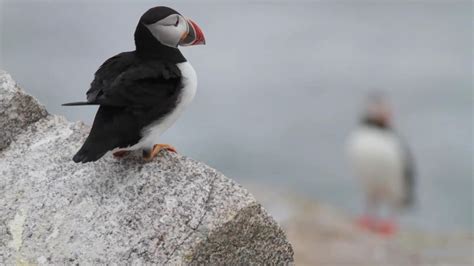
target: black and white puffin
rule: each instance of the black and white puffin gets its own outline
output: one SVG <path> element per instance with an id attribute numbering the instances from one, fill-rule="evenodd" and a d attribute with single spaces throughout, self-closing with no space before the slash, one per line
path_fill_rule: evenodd
<path id="1" fill-rule="evenodd" d="M 396 210 L 412 205 L 414 201 L 415 179 L 414 162 L 406 144 L 393 128 L 391 121 L 392 116 L 390 107 L 382 95 L 372 95 L 369 101 L 368 107 L 359 126 L 349 138 L 348 147 L 348 154 L 355 174 L 360 180 L 366 196 L 366 214 L 360 218 L 359 223 L 364 226 L 382 233 L 394 233 L 396 225 L 393 219 Z M 385 206 L 389 211 L 389 219 L 380 219 L 379 215 L 380 209 Z"/>
<path id="2" fill-rule="evenodd" d="M 114 156 L 121 157 L 132 150 L 143 150 L 143 157 L 148 160 L 154 158 L 160 150 L 165 149 L 176 152 L 172 146 L 165 144 L 157 144 L 161 134 L 175 122 L 185 108 L 194 98 L 197 86 L 197 77 L 195 71 L 179 50 L 177 46 L 188 46 L 205 44 L 204 33 L 196 23 L 170 8 L 162 6 L 158 6 L 150 9 L 141 16 L 135 31 L 135 50 L 118 54 L 105 61 L 96 72 L 90 88 L 87 92 L 87 102 L 69 103 L 64 106 L 85 105 L 99 105 L 90 133 L 82 147 L 72 159 L 77 163 L 84 163 L 98 160 L 109 151 L 113 151 Z"/>

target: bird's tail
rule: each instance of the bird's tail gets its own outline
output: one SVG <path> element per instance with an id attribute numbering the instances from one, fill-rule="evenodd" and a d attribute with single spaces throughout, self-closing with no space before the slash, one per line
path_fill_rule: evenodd
<path id="1" fill-rule="evenodd" d="M 92 105 L 98 105 L 98 103 L 86 102 L 72 102 L 70 103 L 65 103 L 61 105 L 64 106 L 77 106 Z"/>
<path id="2" fill-rule="evenodd" d="M 82 163 L 93 162 L 98 160 L 103 156 L 104 156 L 107 151 L 99 151 L 92 149 L 88 149 L 87 141 L 82 148 L 74 155 L 73 160 L 76 163 Z"/>
<path id="3" fill-rule="evenodd" d="M 414 207 L 415 203 L 415 196 L 412 188 L 409 188 L 409 191 L 406 192 L 401 202 L 402 207 L 407 208 L 405 209 L 409 209 L 413 207 Z"/>
<path id="4" fill-rule="evenodd" d="M 104 141 L 99 140 L 94 133 L 94 126 L 89 135 L 84 143 L 77 153 L 73 157 L 73 161 L 76 163 L 81 163 L 94 162 L 98 160 L 106 154 L 108 150 L 108 147 L 103 145 Z"/>

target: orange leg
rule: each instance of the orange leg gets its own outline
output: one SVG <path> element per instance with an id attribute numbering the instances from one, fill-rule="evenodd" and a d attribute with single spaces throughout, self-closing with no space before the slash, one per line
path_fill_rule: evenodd
<path id="1" fill-rule="evenodd" d="M 397 231 L 397 224 L 392 220 L 379 220 L 376 226 L 376 232 L 382 235 L 386 236 L 390 236 L 394 235 Z"/>
<path id="2" fill-rule="evenodd" d="M 356 220 L 356 224 L 363 229 L 368 230 L 370 230 L 369 231 L 374 229 L 376 224 L 376 219 L 373 217 L 369 215 L 363 215 Z"/>
<path id="3" fill-rule="evenodd" d="M 117 159 L 118 159 L 122 158 L 128 154 L 129 154 L 129 151 L 125 150 L 119 150 L 115 152 L 114 151 L 113 156 Z"/>
<path id="4" fill-rule="evenodd" d="M 148 153 L 144 152 L 143 156 L 145 160 L 151 160 L 155 157 L 156 157 L 159 152 L 164 149 L 169 151 L 172 152 L 176 153 L 177 151 L 173 146 L 166 144 L 158 144 L 154 145 L 152 150 Z"/>

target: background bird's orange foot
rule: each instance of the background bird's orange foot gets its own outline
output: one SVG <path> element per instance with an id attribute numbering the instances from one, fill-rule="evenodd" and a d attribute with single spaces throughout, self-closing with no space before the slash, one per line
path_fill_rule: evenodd
<path id="1" fill-rule="evenodd" d="M 376 232 L 382 235 L 386 236 L 390 236 L 394 235 L 397 231 L 397 225 L 394 221 L 386 220 L 381 220 L 383 221 L 379 221 L 377 225 Z"/>
<path id="2" fill-rule="evenodd" d="M 123 150 L 119 150 L 113 153 L 114 158 L 118 159 L 122 158 L 128 154 L 129 154 L 129 151 Z"/>
<path id="3" fill-rule="evenodd" d="M 177 153 L 177 149 L 172 146 L 167 144 L 158 144 L 154 145 L 152 150 L 151 151 L 143 150 L 143 158 L 146 160 L 152 160 L 160 151 L 164 149 L 169 151 L 172 152 Z"/>

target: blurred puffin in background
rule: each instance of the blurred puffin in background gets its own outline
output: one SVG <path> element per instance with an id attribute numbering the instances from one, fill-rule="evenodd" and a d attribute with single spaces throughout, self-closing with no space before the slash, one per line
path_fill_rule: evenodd
<path id="1" fill-rule="evenodd" d="M 158 144 L 159 136 L 174 123 L 187 105 L 193 100 L 197 86 L 197 77 L 194 69 L 181 53 L 177 46 L 189 46 L 205 44 L 205 40 L 203 32 L 197 24 L 171 8 L 160 6 L 150 9 L 141 16 L 135 31 L 135 42 L 136 50 L 118 54 L 105 61 L 95 74 L 90 88 L 87 92 L 87 102 L 80 102 L 64 104 L 64 106 L 91 105 L 100 105 L 90 133 L 82 147 L 73 158 L 74 163 L 83 163 L 96 161 L 109 151 L 113 151 L 114 157 L 122 157 L 132 150 L 142 150 L 144 158 L 148 160 L 154 158 L 163 148 L 175 152 L 175 148 L 166 144 Z"/>
<path id="2" fill-rule="evenodd" d="M 358 223 L 365 228 L 384 234 L 392 234 L 396 232 L 397 227 L 394 219 L 397 211 L 410 206 L 414 203 L 415 191 L 415 179 L 414 162 L 410 152 L 405 142 L 392 127 L 392 111 L 385 97 L 380 94 L 375 94 L 370 97 L 367 107 L 358 127 L 351 135 L 348 142 L 348 154 L 355 175 L 360 179 L 366 198 L 366 213 L 359 219 Z M 382 219 L 380 215 L 383 206 L 388 210 L 388 217 Z"/>

